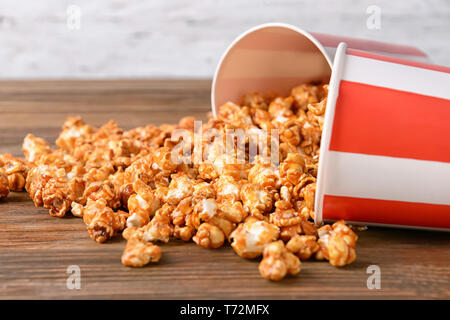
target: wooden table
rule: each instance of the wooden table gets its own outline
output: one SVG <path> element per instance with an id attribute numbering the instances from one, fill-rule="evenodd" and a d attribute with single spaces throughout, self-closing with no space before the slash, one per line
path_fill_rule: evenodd
<path id="1" fill-rule="evenodd" d="M 162 246 L 163 257 L 160 263 L 139 269 L 123 267 L 119 259 L 126 242 L 119 237 L 105 244 L 98 244 L 91 240 L 81 220 L 70 216 L 61 219 L 50 217 L 46 209 L 35 207 L 26 193 L 13 193 L 0 204 L 0 298 L 63 299 L 83 298 L 124 299 L 211 299 L 283 299 L 366 298 L 383 299 L 450 298 L 450 233 L 372 228 L 360 233 L 356 262 L 344 268 L 336 268 L 325 262 L 304 262 L 299 276 L 279 282 L 271 282 L 259 277 L 258 262 L 239 258 L 229 246 L 213 251 L 176 241 Z M 65 118 L 70 115 L 81 115 L 89 124 L 100 125 L 112 118 L 126 129 L 149 123 L 173 122 L 184 115 L 193 115 L 203 119 L 210 106 L 210 81 L 172 80 L 114 81 L 34 81 L 0 82 L 0 153 L 19 155 L 23 137 L 30 132 L 54 142 Z M 379 265 L 381 272 L 381 289 L 368 290 L 367 285 L 367 269 L 368 265 Z M 66 286 L 69 265 L 78 265 L 81 271 L 81 290 L 69 290 Z"/>

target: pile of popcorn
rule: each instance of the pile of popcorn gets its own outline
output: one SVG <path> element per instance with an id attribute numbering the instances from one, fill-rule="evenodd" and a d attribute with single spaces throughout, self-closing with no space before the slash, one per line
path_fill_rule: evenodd
<path id="1" fill-rule="evenodd" d="M 259 268 L 262 277 L 273 280 L 280 280 L 288 274 L 293 275 L 300 273 L 301 261 L 313 258 L 321 260 L 326 259 L 334 266 L 342 266 L 354 262 L 357 236 L 343 221 L 317 228 L 313 223 L 318 157 L 328 89 L 328 85 L 305 84 L 294 88 L 288 97 L 267 97 L 254 93 L 243 97 L 242 106 L 229 102 L 220 107 L 216 118 L 210 116 L 208 121 L 200 125 L 200 135 L 196 133 L 196 120 L 190 117 L 182 118 L 176 125 L 146 126 L 124 131 L 113 120 L 98 128 L 86 124 L 79 118 L 67 118 L 56 142 L 57 149 L 52 149 L 46 141 L 31 134 L 26 136 L 23 143 L 24 161 L 7 154 L 0 156 L 0 197 L 6 197 L 10 191 L 19 191 L 25 188 L 36 205 L 48 208 L 51 216 L 62 217 L 69 213 L 83 219 L 91 238 L 101 243 L 121 233 L 128 242 L 121 258 L 124 265 L 138 267 L 160 260 L 162 254 L 158 243 L 166 243 L 172 238 L 192 241 L 205 248 L 218 248 L 228 242 L 239 256 L 250 259 L 262 257 Z M 240 149 L 232 138 L 231 148 L 224 149 L 224 135 L 207 136 L 204 132 L 224 133 L 236 129 L 243 131 L 246 137 Z M 249 151 L 252 139 L 258 140 L 259 151 L 267 151 L 252 158 Z M 261 134 L 277 130 L 279 137 L 274 141 L 273 136 Z M 179 130 L 185 133 L 181 149 L 180 142 Z M 185 161 L 176 161 L 174 154 Z M 271 146 L 278 142 L 276 152 Z M 238 153 L 244 161 L 237 161 Z M 202 161 L 192 161 L 199 156 Z"/>

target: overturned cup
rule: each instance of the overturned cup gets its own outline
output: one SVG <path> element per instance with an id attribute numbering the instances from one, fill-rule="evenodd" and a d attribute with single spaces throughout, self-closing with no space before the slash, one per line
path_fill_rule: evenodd
<path id="1" fill-rule="evenodd" d="M 302 83 L 320 81 L 330 81 L 329 91 L 321 142 L 315 206 L 315 221 L 318 225 L 324 221 L 344 219 L 350 223 L 441 230 L 450 231 L 450 68 L 428 64 L 428 56 L 416 48 L 319 34 L 310 34 L 293 26 L 275 23 L 262 25 L 251 29 L 236 39 L 223 55 L 214 76 L 211 100 L 214 115 L 219 106 L 228 101 L 238 102 L 246 92 L 269 92 L 286 96 L 292 87 Z"/>

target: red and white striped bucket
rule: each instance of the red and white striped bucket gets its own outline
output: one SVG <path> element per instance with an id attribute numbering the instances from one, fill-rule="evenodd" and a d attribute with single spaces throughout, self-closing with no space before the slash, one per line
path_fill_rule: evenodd
<path id="1" fill-rule="evenodd" d="M 221 105 L 229 101 L 239 102 L 243 95 L 250 92 L 268 92 L 283 96 L 288 95 L 293 87 L 301 83 L 316 81 L 328 81 L 331 75 L 333 61 L 337 47 L 340 42 L 345 42 L 349 48 L 387 55 L 394 57 L 410 59 L 418 61 L 429 62 L 427 55 L 418 48 L 365 40 L 315 33 L 309 33 L 294 26 L 281 23 L 269 23 L 254 27 L 243 33 L 232 42 L 223 55 L 217 67 L 213 80 L 211 96 L 213 114 L 216 115 L 216 109 Z"/>
<path id="2" fill-rule="evenodd" d="M 293 26 L 276 23 L 255 27 L 237 38 L 226 51 L 216 71 L 212 88 L 212 106 L 214 115 L 217 107 L 228 101 L 238 102 L 246 92 L 269 92 L 286 96 L 294 86 L 305 82 L 327 80 L 331 77 L 328 100 L 322 137 L 315 208 L 315 220 L 317 224 L 323 221 L 343 219 L 351 223 L 442 230 L 450 231 L 450 68 L 423 63 L 429 59 L 424 53 L 416 48 L 319 34 L 310 34 Z"/>
<path id="3" fill-rule="evenodd" d="M 384 56 L 347 48 L 346 43 L 341 43 L 337 49 L 330 86 L 322 136 L 316 202 L 316 221 L 342 219 L 352 222 L 363 222 L 369 224 L 423 228 L 450 229 L 450 68 Z"/>

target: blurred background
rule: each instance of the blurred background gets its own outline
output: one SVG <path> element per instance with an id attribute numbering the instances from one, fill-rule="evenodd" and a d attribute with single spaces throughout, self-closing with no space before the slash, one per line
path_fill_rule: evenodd
<path id="1" fill-rule="evenodd" d="M 286 22 L 310 31 L 376 40 L 416 46 L 426 52 L 434 63 L 450 66 L 450 0 L 402 0 L 398 1 L 376 0 L 363 1 L 351 0 L 332 1 L 328 0 L 161 0 L 40 0 L 36 1 L 16 0 L 0 0 L 0 79 L 57 79 L 62 78 L 85 79 L 118 78 L 211 78 L 221 55 L 233 39 L 248 28 L 266 22 Z M 379 12 L 377 24 L 373 24 L 374 11 Z"/>

